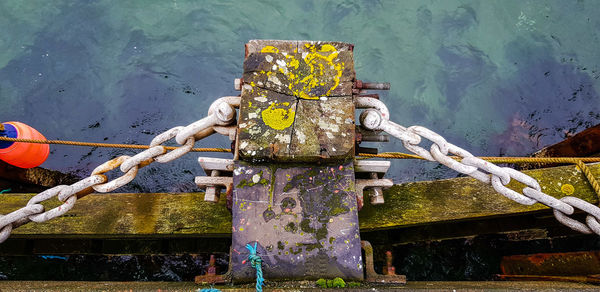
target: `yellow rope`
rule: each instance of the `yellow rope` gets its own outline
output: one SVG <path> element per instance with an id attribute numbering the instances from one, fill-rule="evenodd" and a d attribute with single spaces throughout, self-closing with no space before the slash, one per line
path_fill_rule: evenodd
<path id="1" fill-rule="evenodd" d="M 26 143 L 49 144 L 69 145 L 80 146 L 102 147 L 113 148 L 145 149 L 147 149 L 151 146 L 145 145 L 119 144 L 105 143 L 82 142 L 74 141 L 52 140 L 43 140 L 25 139 L 4 137 L 0 137 L 0 141 L 22 142 Z M 193 148 L 189 151 L 196 152 L 231 152 L 231 149 L 221 148 Z M 168 150 L 173 150 L 178 147 L 164 147 Z"/>
<path id="2" fill-rule="evenodd" d="M 494 163 L 508 163 L 512 164 L 533 163 L 571 163 L 575 164 L 580 168 L 598 196 L 600 201 L 600 185 L 584 162 L 600 162 L 600 157 L 509 157 L 478 157 L 484 160 Z M 141 149 L 147 149 L 151 146 L 145 145 L 119 144 L 107 143 L 82 142 L 74 141 L 52 140 L 42 140 L 26 139 L 3 137 L 0 136 L 0 141 L 20 142 L 27 143 L 50 144 L 97 147 L 118 148 Z M 402 159 L 425 159 L 417 155 L 398 152 L 385 152 L 383 153 L 375 154 L 359 153 L 358 157 L 365 158 L 379 158 Z M 224 148 L 193 148 L 189 151 L 196 152 L 222 152 L 226 153 L 232 150 Z M 164 147 L 168 150 L 173 150 L 178 147 Z M 461 157 L 455 156 L 450 157 L 457 160 Z"/>
<path id="3" fill-rule="evenodd" d="M 590 163 L 593 162 L 600 162 L 600 157 L 478 157 L 484 160 L 494 163 L 508 163 L 512 164 L 529 163 L 571 163 L 575 164 L 579 161 Z M 369 158 L 380 158 L 403 159 L 425 159 L 421 157 L 416 155 L 397 152 L 383 152 L 385 153 L 373 154 L 359 153 L 359 156 Z M 450 157 L 457 160 L 461 157 L 455 156 Z"/>
<path id="4" fill-rule="evenodd" d="M 580 161 L 579 160 L 576 164 L 582 171 L 590 184 L 598 197 L 599 203 L 600 205 L 600 186 L 591 171 L 587 166 L 586 164 Z"/>
<path id="5" fill-rule="evenodd" d="M 595 162 L 600 162 L 600 157 L 587 157 L 583 158 L 577 157 L 478 157 L 484 160 L 494 163 L 508 163 L 512 164 L 529 163 L 571 163 L 575 164 L 579 161 L 588 163 Z M 20 142 L 27 143 L 50 144 L 99 147 L 118 148 L 141 149 L 149 149 L 148 145 L 117 144 L 109 143 L 80 142 L 76 141 L 50 140 L 41 140 L 0 137 L 0 141 Z M 358 157 L 371 158 L 406 159 L 425 159 L 417 155 L 398 152 L 385 152 L 383 153 L 375 154 L 359 153 Z M 189 151 L 196 152 L 222 152 L 226 153 L 232 150 L 224 148 L 194 148 Z M 178 147 L 166 147 L 167 150 L 172 150 Z M 460 159 L 460 157 L 454 156 L 450 157 L 454 159 Z"/>

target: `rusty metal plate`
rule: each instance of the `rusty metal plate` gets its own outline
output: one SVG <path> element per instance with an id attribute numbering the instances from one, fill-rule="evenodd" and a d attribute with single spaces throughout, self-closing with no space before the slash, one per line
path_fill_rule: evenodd
<path id="1" fill-rule="evenodd" d="M 247 263 L 243 263 L 247 258 L 246 244 L 257 245 L 258 254 L 262 257 L 264 275 L 266 279 L 312 279 L 341 277 L 345 279 L 363 280 L 363 270 L 354 183 L 354 172 L 352 162 L 327 166 L 293 166 L 278 164 L 256 166 L 237 161 L 235 166 L 234 179 L 232 231 L 233 247 L 231 262 L 233 266 L 233 279 L 237 282 L 252 281 L 255 277 L 255 270 Z"/>

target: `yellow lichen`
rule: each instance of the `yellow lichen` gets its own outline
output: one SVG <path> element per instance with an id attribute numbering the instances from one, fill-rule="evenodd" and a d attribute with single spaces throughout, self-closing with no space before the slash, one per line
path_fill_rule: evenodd
<path id="1" fill-rule="evenodd" d="M 276 130 L 282 130 L 287 128 L 292 125 L 295 115 L 295 111 L 291 108 L 289 108 L 289 102 L 284 102 L 282 103 L 272 103 L 267 109 L 263 110 L 261 114 L 264 124 Z"/>
<path id="2" fill-rule="evenodd" d="M 311 93 L 317 86 L 326 86 L 327 80 L 333 76 L 333 85 L 322 95 L 329 95 L 334 89 L 338 87 L 344 68 L 345 63 L 333 61 L 338 57 L 339 53 L 334 46 L 327 44 L 323 45 L 319 50 L 313 45 L 307 44 L 305 45 L 309 52 L 305 54 L 302 60 L 308 67 L 308 72 L 302 76 L 299 76 L 298 71 L 291 72 L 290 68 L 297 69 L 300 67 L 300 61 L 293 55 L 285 55 L 285 66 L 279 66 L 276 71 L 286 76 L 289 81 L 288 86 L 294 96 L 304 99 L 313 100 L 319 99 L 320 96 L 315 95 Z M 264 53 L 279 53 L 278 49 L 271 46 L 266 46 L 260 51 Z M 265 74 L 270 75 L 271 71 Z"/>
<path id="3" fill-rule="evenodd" d="M 261 53 L 278 53 L 279 51 L 276 47 L 270 46 L 266 46 L 261 49 Z"/>
<path id="4" fill-rule="evenodd" d="M 561 188 L 561 192 L 568 195 L 572 195 L 573 194 L 575 190 L 573 185 L 569 184 L 563 184 Z"/>

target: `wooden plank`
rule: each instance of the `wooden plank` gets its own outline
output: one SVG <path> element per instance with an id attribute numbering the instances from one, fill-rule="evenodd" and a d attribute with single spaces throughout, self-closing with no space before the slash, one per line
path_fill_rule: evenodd
<path id="1" fill-rule="evenodd" d="M 0 179 L 4 179 L 18 183 L 21 183 L 35 185 L 46 187 L 51 187 L 62 184 L 71 184 L 77 181 L 77 177 L 57 171 L 50 170 L 39 167 L 25 169 L 13 166 L 3 161 L 0 161 Z"/>
<path id="2" fill-rule="evenodd" d="M 492 187 L 470 178 L 456 178 L 426 182 L 418 182 L 396 185 L 385 192 L 385 204 L 374 206 L 367 203 L 359 213 L 359 219 L 361 231 L 369 231 L 378 229 L 402 227 L 444 221 L 472 219 L 494 216 L 524 213 L 546 209 L 545 205 L 537 204 L 529 206 L 521 205 L 498 194 Z M 525 171 L 529 175 L 538 180 L 544 192 L 558 198 L 570 195 L 581 198 L 591 203 L 598 204 L 598 198 L 580 170 L 574 166 L 559 167 Z M 588 166 L 596 177 L 600 176 L 600 163 Z M 507 186 L 518 192 L 524 185 L 513 181 Z"/>
<path id="3" fill-rule="evenodd" d="M 155 236 L 165 237 L 172 236 L 223 236 L 231 233 L 231 214 L 225 205 L 226 199 L 216 204 L 203 201 L 203 193 L 190 193 L 168 194 L 162 193 L 146 194 L 91 194 L 79 200 L 74 208 L 65 215 L 44 223 L 30 223 L 13 230 L 13 238 L 24 237 L 30 238 L 51 236 L 80 238 L 91 237 L 105 238 L 110 237 Z M 4 194 L 0 208 L 0 213 L 7 213 L 25 205 L 32 194 Z M 58 205 L 58 200 L 54 200 L 45 206 L 47 210 Z"/>
<path id="4" fill-rule="evenodd" d="M 183 193 L 176 194 L 92 194 L 79 200 L 74 208 L 64 216 L 45 223 L 31 223 L 16 229 L 13 233 L 13 237 L 29 238 L 50 237 L 155 237 L 186 236 L 222 236 L 231 234 L 231 216 L 225 205 L 226 200 L 222 198 L 220 203 L 214 204 L 203 201 L 203 193 Z M 522 214 L 549 208 L 539 204 L 524 206 L 507 199 L 495 192 L 492 188 L 470 178 L 457 178 L 428 182 L 416 182 L 397 185 L 385 191 L 386 204 L 375 206 L 367 204 L 359 213 L 360 231 L 366 231 L 422 225 L 434 222 L 481 219 L 496 216 Z M 559 167 L 525 171 L 531 176 L 537 179 L 546 193 L 556 197 L 562 197 L 573 191 L 572 195 L 596 204 L 598 199 L 581 172 L 574 166 Z M 33 194 L 1 194 L 0 213 L 5 214 L 25 205 Z M 595 176 L 600 176 L 600 164 L 588 165 Z M 512 182 L 509 187 L 516 190 L 522 187 Z M 56 206 L 59 202 L 52 202 L 47 208 Z"/>

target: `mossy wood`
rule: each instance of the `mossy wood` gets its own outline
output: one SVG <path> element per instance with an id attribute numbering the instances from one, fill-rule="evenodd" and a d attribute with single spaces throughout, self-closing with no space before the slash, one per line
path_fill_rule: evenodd
<path id="1" fill-rule="evenodd" d="M 45 223 L 30 223 L 13 230 L 13 238 L 64 237 L 134 237 L 157 236 L 161 237 L 178 236 L 222 236 L 231 234 L 231 216 L 225 205 L 223 197 L 221 203 L 215 204 L 203 201 L 203 193 L 182 193 L 180 194 L 92 194 L 80 199 L 72 210 L 65 215 Z M 379 229 L 394 228 L 444 221 L 480 219 L 488 217 L 524 213 L 546 209 L 542 204 L 524 206 L 507 199 L 495 192 L 492 188 L 470 178 L 457 178 L 444 180 L 409 183 L 397 185 L 385 191 L 386 204 L 377 206 L 366 205 L 359 213 L 359 222 L 361 231 L 371 231 Z M 580 170 L 573 166 L 558 167 L 527 171 L 525 172 L 538 180 L 545 193 L 557 197 L 562 197 L 569 194 L 595 204 L 599 201 Z M 1 194 L 0 213 L 5 214 L 24 206 L 33 194 Z M 600 177 L 600 164 L 588 165 L 595 177 Z M 508 186 L 517 191 L 524 186 L 513 182 Z M 59 205 L 57 200 L 45 206 L 49 208 Z"/>

